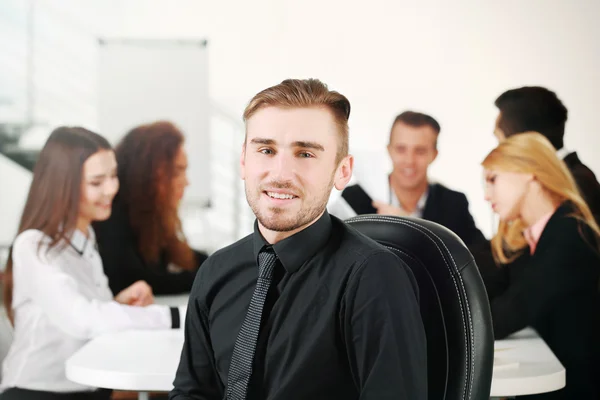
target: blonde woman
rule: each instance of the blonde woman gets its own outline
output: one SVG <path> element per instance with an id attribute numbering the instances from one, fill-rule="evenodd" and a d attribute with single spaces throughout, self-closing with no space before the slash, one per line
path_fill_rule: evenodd
<path id="1" fill-rule="evenodd" d="M 486 183 L 486 198 L 500 218 L 499 230 L 491 242 L 495 260 L 502 265 L 504 276 L 503 289 L 498 293 L 490 295 L 495 335 L 499 339 L 528 326 L 533 327 L 549 346 L 566 369 L 567 383 L 565 389 L 535 398 L 554 399 L 600 399 L 600 305 L 599 286 L 600 270 L 599 229 L 564 162 L 558 159 L 550 142 L 539 133 L 529 132 L 513 136 L 500 143 L 483 161 Z"/>

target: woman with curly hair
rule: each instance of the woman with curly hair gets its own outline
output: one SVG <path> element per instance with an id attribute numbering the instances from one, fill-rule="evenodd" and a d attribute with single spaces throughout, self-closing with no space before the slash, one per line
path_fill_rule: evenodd
<path id="1" fill-rule="evenodd" d="M 1 400 L 109 400 L 112 391 L 78 384 L 69 380 L 66 375 L 65 362 L 90 340 L 105 334 L 133 329 L 158 329 L 179 328 L 181 316 L 178 309 L 154 304 L 151 288 L 142 281 L 134 282 L 113 295 L 110 290 L 97 249 L 94 229 L 90 226 L 92 222 L 106 220 L 111 215 L 111 203 L 119 187 L 116 158 L 110 144 L 104 137 L 81 127 L 59 127 L 51 133 L 38 158 L 16 238 L 13 242 L 6 267 L 6 279 L 4 283 L 4 302 L 8 316 L 14 327 L 13 339 L 8 353 L 2 364 Z"/>
<path id="2" fill-rule="evenodd" d="M 119 192 L 115 198 L 111 217 L 107 220 L 94 225 L 98 239 L 99 249 L 112 292 L 117 293 L 135 281 L 144 280 L 152 287 L 154 294 L 175 294 L 190 291 L 198 266 L 207 258 L 206 254 L 192 250 L 183 235 L 181 222 L 178 215 L 178 208 L 188 182 L 186 173 L 187 165 L 187 156 L 184 149 L 184 136 L 176 126 L 165 120 L 133 128 L 115 148 L 118 165 L 118 175 L 121 185 Z"/>

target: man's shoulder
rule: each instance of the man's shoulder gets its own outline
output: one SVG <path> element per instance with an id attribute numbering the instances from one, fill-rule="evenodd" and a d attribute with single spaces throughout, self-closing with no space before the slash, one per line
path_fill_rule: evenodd
<path id="1" fill-rule="evenodd" d="M 251 255 L 253 250 L 253 234 L 250 234 L 245 237 L 227 246 L 216 251 L 207 258 L 201 266 L 199 275 L 201 275 L 203 279 L 210 279 L 223 273 L 227 273 L 228 269 L 238 265 L 240 259 Z"/>
<path id="2" fill-rule="evenodd" d="M 383 253 L 393 254 L 390 250 L 364 234 L 360 232 L 349 224 L 333 216 L 332 215 L 333 232 L 331 232 L 339 238 L 339 245 L 336 251 L 347 256 L 355 262 L 361 263 L 376 255 Z"/>
<path id="3" fill-rule="evenodd" d="M 418 291 L 416 283 L 408 265 L 393 251 L 381 244 L 363 234 L 348 224 L 338 220 L 333 223 L 345 225 L 339 229 L 344 232 L 338 250 L 344 257 L 348 257 L 349 265 L 352 265 L 352 270 L 350 276 L 350 282 L 356 284 L 364 278 L 369 279 L 387 279 L 387 277 L 392 277 L 400 282 L 406 282 L 413 290 Z"/>
<path id="4" fill-rule="evenodd" d="M 600 184 L 594 172 L 583 163 L 579 159 L 576 153 L 570 153 L 564 160 L 574 179 L 584 199 L 587 203 L 595 217 L 597 221 L 600 221 Z"/>
<path id="5" fill-rule="evenodd" d="M 570 153 L 564 160 L 569 169 L 571 173 L 577 181 L 582 180 L 592 183 L 596 186 L 600 186 L 600 183 L 598 183 L 597 177 L 591 169 L 579 159 L 576 153 Z"/>
<path id="6" fill-rule="evenodd" d="M 430 192 L 432 199 L 437 198 L 441 200 L 448 201 L 457 201 L 455 202 L 462 201 L 460 202 L 466 201 L 466 196 L 463 192 L 456 190 L 450 188 L 440 183 L 432 183 L 430 188 Z"/>
<path id="7" fill-rule="evenodd" d="M 218 250 L 209 256 L 207 260 L 211 260 L 211 262 L 221 262 L 226 261 L 234 257 L 238 258 L 243 254 L 250 252 L 252 252 L 253 246 L 253 235 L 252 233 L 248 235 L 229 245 Z"/>

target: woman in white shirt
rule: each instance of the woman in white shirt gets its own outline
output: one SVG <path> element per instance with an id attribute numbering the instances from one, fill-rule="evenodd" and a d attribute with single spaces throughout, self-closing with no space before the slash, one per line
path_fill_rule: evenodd
<path id="1" fill-rule="evenodd" d="M 179 327 L 179 311 L 175 308 L 151 304 L 153 300 L 152 291 L 145 282 L 139 281 L 112 297 L 97 249 L 91 222 L 108 219 L 111 212 L 111 204 L 119 185 L 116 173 L 116 159 L 109 143 L 101 136 L 82 128 L 61 127 L 52 132 L 39 156 L 18 232 L 6 267 L 5 302 L 9 317 L 14 324 L 14 340 L 3 364 L 0 400 L 55 399 L 109 399 L 110 391 L 85 386 L 69 381 L 65 374 L 65 361 L 89 340 L 103 334 L 128 329 L 166 329 Z"/>

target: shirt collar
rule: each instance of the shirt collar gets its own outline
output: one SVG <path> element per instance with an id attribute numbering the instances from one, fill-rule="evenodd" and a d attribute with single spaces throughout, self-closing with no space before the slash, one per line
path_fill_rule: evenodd
<path id="1" fill-rule="evenodd" d="M 278 258 L 288 273 L 296 272 L 302 265 L 327 243 L 331 234 L 332 226 L 331 218 L 326 210 L 321 217 L 311 225 L 304 229 L 285 239 L 278 242 L 272 246 Z M 258 225 L 258 221 L 255 221 L 253 239 L 255 260 L 258 260 L 258 255 L 263 248 L 270 245 L 264 238 L 260 232 Z"/>
<path id="2" fill-rule="evenodd" d="M 424 210 L 426 202 L 428 197 L 429 191 L 429 187 L 428 185 L 427 189 L 420 198 L 418 202 L 417 203 L 417 209 L 419 213 L 422 213 L 423 209 Z"/>
<path id="3" fill-rule="evenodd" d="M 69 240 L 71 246 L 79 255 L 83 255 L 91 251 L 95 248 L 96 244 L 95 234 L 93 230 L 90 225 L 88 228 L 88 237 L 82 232 L 78 229 L 74 229 L 74 230 Z"/>
<path id="4" fill-rule="evenodd" d="M 530 254 L 534 253 L 538 242 L 545 227 L 555 211 L 555 210 L 545 215 L 532 225 L 524 230 L 523 234 L 530 248 Z"/>
<path id="5" fill-rule="evenodd" d="M 418 201 L 415 209 L 411 215 L 408 216 L 421 218 L 425 207 L 432 182 L 429 182 L 426 190 L 421 196 Z M 390 204 L 397 207 L 402 208 L 402 206 L 399 201 L 397 197 L 394 193 L 388 178 L 388 185 L 390 196 Z"/>
<path id="6" fill-rule="evenodd" d="M 557 156 L 562 160 L 570 154 L 573 152 L 568 149 L 569 148 L 563 147 L 562 148 L 556 151 Z"/>

